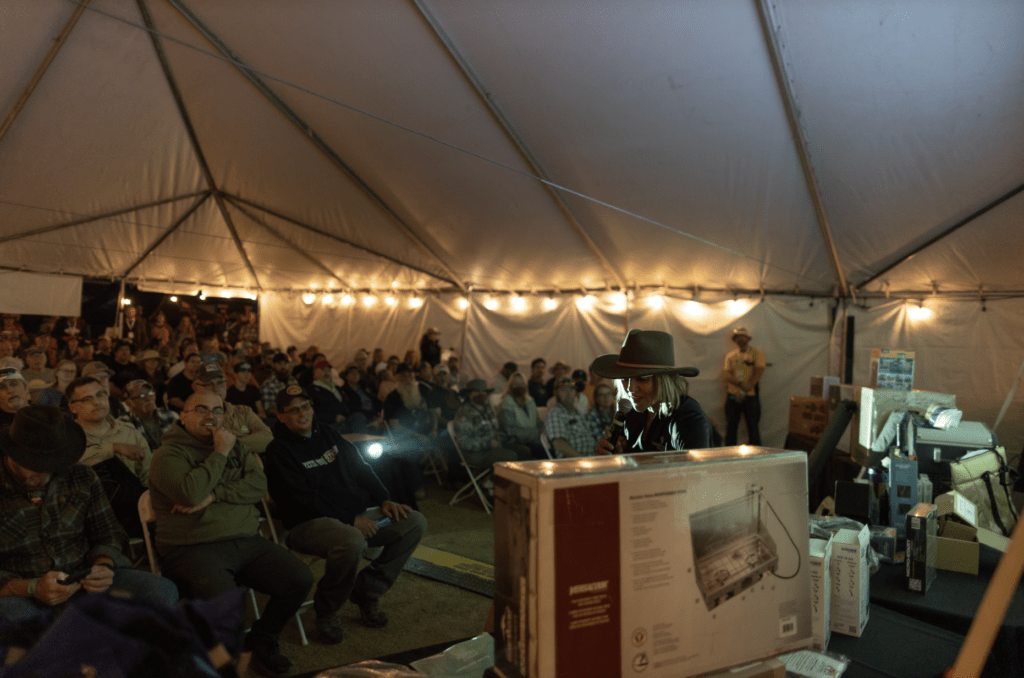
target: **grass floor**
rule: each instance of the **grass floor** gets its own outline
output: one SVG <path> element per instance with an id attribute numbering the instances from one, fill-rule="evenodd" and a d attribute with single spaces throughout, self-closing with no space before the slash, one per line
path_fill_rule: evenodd
<path id="1" fill-rule="evenodd" d="M 370 629 L 361 624 L 357 607 L 349 602 L 343 609 L 345 621 L 345 638 L 339 645 L 327 645 L 316 640 L 315 615 L 309 606 L 301 614 L 310 643 L 303 648 L 296 623 L 288 623 L 281 637 L 281 651 L 295 663 L 291 675 L 313 672 L 436 644 L 460 640 L 482 634 L 491 604 L 490 598 L 404 571 L 391 590 L 381 601 L 381 608 L 389 617 L 389 625 L 383 629 Z M 429 524 L 421 544 L 494 565 L 493 519 L 473 496 L 452 507 L 448 502 L 454 493 L 428 480 L 426 498 L 418 503 Z M 316 579 L 323 574 L 324 561 L 318 560 L 310 565 Z M 265 604 L 265 598 L 257 595 L 260 605 Z"/>

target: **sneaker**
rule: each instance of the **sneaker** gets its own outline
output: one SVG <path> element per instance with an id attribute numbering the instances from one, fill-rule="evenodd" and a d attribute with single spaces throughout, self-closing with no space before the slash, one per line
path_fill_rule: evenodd
<path id="1" fill-rule="evenodd" d="M 341 611 L 337 610 L 330 614 L 322 616 L 318 614 L 316 618 L 317 631 L 321 640 L 327 644 L 336 644 L 341 642 L 343 638 L 343 633 Z"/>
<path id="2" fill-rule="evenodd" d="M 360 611 L 362 620 L 365 625 L 372 628 L 382 628 L 386 626 L 388 622 L 388 617 L 379 608 L 377 600 L 370 600 L 353 593 L 350 598 L 358 607 Z"/>
<path id="3" fill-rule="evenodd" d="M 255 639 L 251 632 L 245 636 L 244 648 L 252 653 L 253 661 L 252 665 L 255 670 L 263 675 L 274 676 L 284 675 L 292 668 L 292 662 L 287 657 L 280 653 L 279 646 L 276 639 L 269 639 L 262 637 Z"/>

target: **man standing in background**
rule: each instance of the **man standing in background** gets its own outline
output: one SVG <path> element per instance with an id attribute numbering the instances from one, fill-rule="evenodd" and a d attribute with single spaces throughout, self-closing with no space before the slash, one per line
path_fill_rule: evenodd
<path id="1" fill-rule="evenodd" d="M 758 383 L 766 367 L 765 357 L 762 351 L 750 346 L 751 336 L 747 329 L 739 326 L 733 330 L 731 338 L 737 347 L 726 355 L 724 363 L 724 374 L 727 385 L 727 397 L 725 408 L 727 423 L 725 446 L 736 446 L 739 423 L 741 416 L 746 422 L 748 433 L 748 445 L 761 445 L 759 423 L 761 412 Z"/>

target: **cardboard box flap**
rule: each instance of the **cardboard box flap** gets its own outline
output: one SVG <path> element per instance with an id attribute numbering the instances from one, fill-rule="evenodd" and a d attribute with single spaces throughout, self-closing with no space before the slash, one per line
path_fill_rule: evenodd
<path id="1" fill-rule="evenodd" d="M 977 509 L 974 503 L 961 494 L 955 491 L 951 491 L 937 497 L 935 501 L 938 511 L 938 516 L 941 519 L 947 516 L 953 516 L 967 524 L 974 527 L 978 527 L 977 516 Z"/>
<path id="2" fill-rule="evenodd" d="M 982 528 L 978 528 L 977 538 L 980 543 L 1005 553 L 1009 547 L 1010 539 L 989 530 Z"/>
<path id="3" fill-rule="evenodd" d="M 939 536 L 948 539 L 953 539 L 961 541 L 970 542 L 976 541 L 978 528 L 949 521 L 947 521 L 941 525 Z"/>

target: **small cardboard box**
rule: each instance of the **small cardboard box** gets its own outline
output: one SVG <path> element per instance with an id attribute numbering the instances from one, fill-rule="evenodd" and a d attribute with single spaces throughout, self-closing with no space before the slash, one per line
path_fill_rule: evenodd
<path id="1" fill-rule="evenodd" d="M 906 516 L 907 551 L 906 570 L 908 589 L 925 595 L 936 576 L 937 532 L 937 507 L 933 504 L 919 503 Z"/>
<path id="2" fill-rule="evenodd" d="M 831 386 L 837 386 L 841 383 L 839 377 L 829 376 L 823 376 L 817 375 L 811 377 L 810 384 L 810 397 L 829 399 L 829 391 Z"/>
<path id="3" fill-rule="evenodd" d="M 813 439 L 819 439 L 823 433 L 829 421 L 829 404 L 826 398 L 817 398 L 792 396 L 790 402 L 789 433 Z"/>
<path id="4" fill-rule="evenodd" d="M 976 506 L 968 499 L 955 491 L 938 496 L 936 502 L 939 527 L 937 540 L 936 561 L 936 569 L 959 572 L 978 575 L 980 546 L 978 541 L 977 516 Z"/>
<path id="5" fill-rule="evenodd" d="M 813 641 L 812 648 L 821 651 L 826 650 L 831 636 L 831 595 L 832 587 L 830 571 L 832 554 L 832 540 L 817 539 L 811 538 L 809 552 L 810 556 L 809 565 L 811 584 L 811 601 L 813 632 Z"/>
<path id="6" fill-rule="evenodd" d="M 866 525 L 860 530 L 841 529 L 832 539 L 831 575 L 832 581 L 831 614 L 830 628 L 834 632 L 860 637 L 868 620 L 870 591 L 869 586 L 869 567 L 867 559 L 867 550 L 870 546 L 870 531 Z"/>
<path id="7" fill-rule="evenodd" d="M 896 529 L 891 527 L 877 526 L 871 526 L 871 547 L 878 555 L 880 560 L 884 562 L 895 563 L 901 563 L 905 561 L 905 552 L 898 549 L 898 541 Z"/>
<path id="8" fill-rule="evenodd" d="M 715 449 L 528 462 L 504 462 L 495 465 L 495 674 L 504 678 L 622 678 L 642 673 L 644 678 L 682 678 L 739 665 L 812 645 L 808 542 L 806 454 L 745 446 Z"/>

